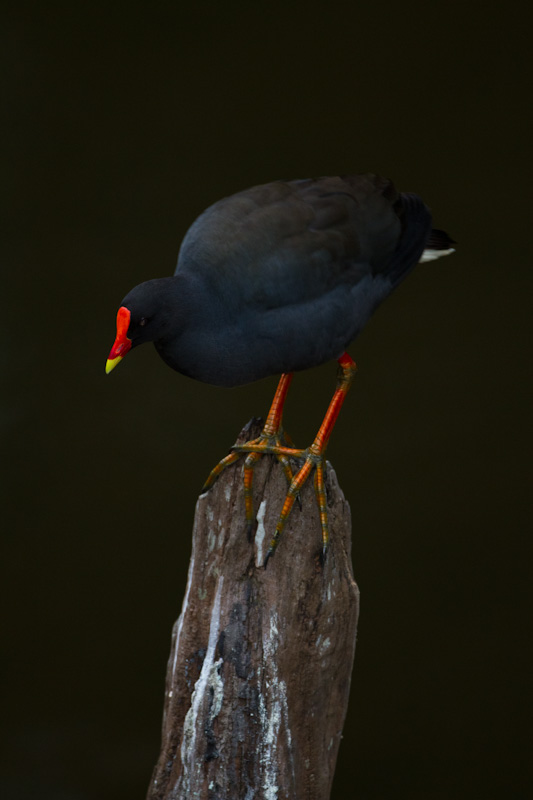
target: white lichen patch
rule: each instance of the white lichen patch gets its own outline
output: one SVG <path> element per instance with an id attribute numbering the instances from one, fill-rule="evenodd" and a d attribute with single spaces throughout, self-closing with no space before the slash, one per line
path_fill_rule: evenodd
<path id="1" fill-rule="evenodd" d="M 226 485 L 224 489 L 224 494 L 226 502 L 229 502 L 231 497 L 231 489 L 230 485 Z"/>
<path id="2" fill-rule="evenodd" d="M 224 686 L 222 678 L 220 674 L 220 667 L 224 660 L 220 658 L 211 666 L 208 678 L 208 686 L 213 689 L 212 705 L 210 710 L 209 717 L 211 722 L 217 717 L 221 710 L 224 694 Z"/>
<path id="3" fill-rule="evenodd" d="M 324 602 L 330 602 L 336 597 L 336 593 L 333 587 L 335 584 L 335 579 L 333 578 L 324 586 L 323 591 L 323 598 Z"/>
<path id="4" fill-rule="evenodd" d="M 181 612 L 176 625 L 176 637 L 174 645 L 174 653 L 171 682 L 173 680 L 176 667 L 180 641 L 184 618 L 187 612 L 189 597 L 193 578 L 194 564 L 194 557 L 192 554 L 189 567 L 186 591 Z"/>
<path id="5" fill-rule="evenodd" d="M 216 542 L 216 538 L 215 534 L 211 531 L 209 531 L 208 534 L 208 548 L 209 552 L 213 552 Z"/>
<path id="6" fill-rule="evenodd" d="M 191 786 L 198 786 L 200 781 L 203 767 L 201 759 L 196 751 L 196 742 L 197 734 L 203 735 L 203 711 L 211 696 L 212 702 L 210 716 L 211 720 L 219 713 L 222 706 L 223 696 L 223 682 L 219 672 L 222 660 L 214 661 L 214 656 L 219 634 L 221 595 L 224 578 L 220 576 L 211 614 L 209 639 L 206 653 L 199 678 L 196 682 L 191 698 L 191 705 L 185 717 L 183 729 L 183 736 L 180 754 L 184 772 L 178 782 L 185 791 L 189 797 Z"/>
<path id="7" fill-rule="evenodd" d="M 262 500 L 257 515 L 257 528 L 255 537 L 256 557 L 256 566 L 261 567 L 264 561 L 263 554 L 263 544 L 265 537 L 265 527 L 264 522 L 266 511 L 266 500 Z"/>
<path id="8" fill-rule="evenodd" d="M 331 640 L 327 636 L 319 645 L 319 639 L 322 637 L 318 637 L 317 642 L 317 646 L 319 650 L 320 655 L 324 655 L 330 647 L 331 645 Z"/>
<path id="9" fill-rule="evenodd" d="M 294 777 L 294 768 L 292 748 L 292 739 L 289 723 L 286 683 L 279 679 L 277 664 L 277 652 L 279 645 L 279 637 L 278 616 L 273 610 L 270 617 L 270 629 L 263 638 L 263 667 L 259 669 L 257 675 L 259 694 L 259 717 L 262 730 L 260 760 L 263 776 L 262 786 L 265 800 L 277 800 L 279 789 L 277 782 L 277 771 L 279 739 L 279 735 L 282 723 L 286 732 L 287 750 L 291 760 L 291 768 Z"/>

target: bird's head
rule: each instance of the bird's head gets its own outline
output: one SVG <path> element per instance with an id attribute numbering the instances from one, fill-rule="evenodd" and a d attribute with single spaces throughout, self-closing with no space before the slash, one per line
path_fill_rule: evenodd
<path id="1" fill-rule="evenodd" d="M 163 335 L 167 325 L 169 315 L 167 305 L 164 301 L 165 290 L 168 279 L 154 279 L 143 283 L 135 287 L 123 300 L 117 314 L 116 327 L 116 338 L 107 360 L 105 373 L 109 374 L 132 348 L 145 342 L 158 340 Z"/>

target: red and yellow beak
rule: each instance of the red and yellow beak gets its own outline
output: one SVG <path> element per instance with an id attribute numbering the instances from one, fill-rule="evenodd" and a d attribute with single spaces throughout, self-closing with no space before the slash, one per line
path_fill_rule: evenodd
<path id="1" fill-rule="evenodd" d="M 106 374 L 109 374 L 128 352 L 131 348 L 132 344 L 131 340 L 127 338 L 127 333 L 130 323 L 130 311 L 125 307 L 121 307 L 117 314 L 117 331 L 116 338 L 106 363 Z"/>

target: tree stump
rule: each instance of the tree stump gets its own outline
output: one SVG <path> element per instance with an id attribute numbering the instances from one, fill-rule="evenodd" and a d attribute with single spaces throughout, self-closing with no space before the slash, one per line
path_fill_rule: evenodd
<path id="1" fill-rule="evenodd" d="M 198 498 L 187 586 L 181 614 L 174 627 L 167 675 L 161 753 L 146 797 L 150 800 L 323 800 L 329 798 L 346 710 L 354 655 L 359 595 L 351 567 L 351 515 L 331 465 L 327 464 L 326 481 L 331 540 L 324 564 L 321 557 L 321 531 L 312 478 L 302 491 L 302 511 L 295 504 L 275 555 L 264 570 L 263 561 L 287 491 L 286 479 L 275 457 L 264 456 L 255 469 L 254 496 L 257 524 L 251 543 L 246 536 L 242 473 L 243 459 L 225 471 L 210 491 Z M 240 434 L 239 442 L 256 437 L 261 428 L 254 419 Z"/>

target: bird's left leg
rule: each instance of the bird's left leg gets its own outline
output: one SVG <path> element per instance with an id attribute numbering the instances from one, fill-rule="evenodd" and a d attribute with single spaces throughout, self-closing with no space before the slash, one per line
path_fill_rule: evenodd
<path id="1" fill-rule="evenodd" d="M 356 371 L 356 364 L 348 354 L 344 353 L 338 360 L 339 366 L 339 371 L 336 389 L 321 426 L 312 444 L 304 454 L 305 458 L 304 464 L 292 479 L 280 516 L 279 520 L 265 559 L 265 566 L 269 559 L 274 553 L 280 537 L 295 500 L 313 469 L 315 469 L 314 486 L 319 507 L 323 544 L 323 555 L 325 555 L 329 541 L 329 533 L 326 495 L 324 477 L 324 455 L 335 423 Z"/>

